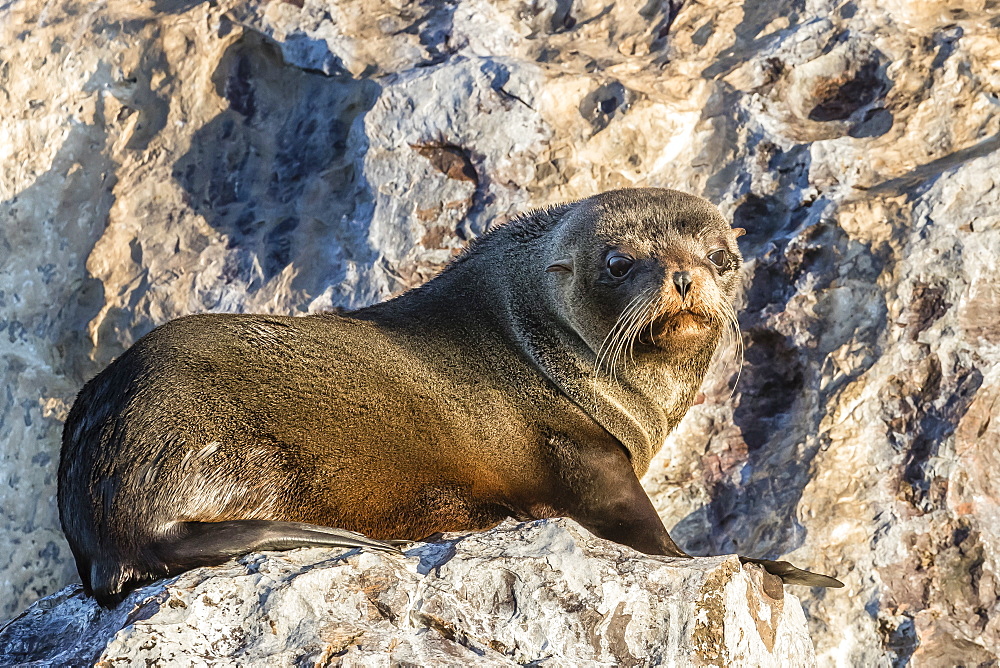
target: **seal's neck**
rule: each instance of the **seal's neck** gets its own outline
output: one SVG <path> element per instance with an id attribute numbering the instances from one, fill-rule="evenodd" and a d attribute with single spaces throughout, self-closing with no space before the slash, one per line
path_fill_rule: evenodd
<path id="1" fill-rule="evenodd" d="M 664 351 L 649 352 L 618 365 L 613 375 L 597 368 L 597 354 L 565 318 L 563 305 L 558 303 L 557 275 L 545 271 L 551 254 L 550 241 L 543 236 L 519 239 L 516 226 L 502 238 L 484 240 L 478 256 L 468 262 L 469 277 L 455 279 L 468 281 L 473 273 L 481 281 L 479 291 L 488 295 L 488 307 L 506 339 L 573 402 L 624 445 L 630 454 L 637 476 L 644 475 L 651 460 L 691 405 L 705 374 L 718 341 L 716 337 L 686 357 Z M 505 232 L 503 227 L 493 234 Z"/>
<path id="2" fill-rule="evenodd" d="M 523 293 L 507 294 L 504 306 L 509 310 L 510 336 L 541 372 L 559 387 L 564 394 L 623 444 L 629 453 L 637 476 L 641 477 L 646 471 L 652 458 L 662 446 L 667 436 L 677 425 L 692 403 L 710 362 L 715 342 L 691 358 L 677 359 L 665 352 L 647 353 L 641 357 L 620 363 L 613 374 L 596 368 L 597 355 L 567 322 L 561 320 L 550 303 L 545 309 L 538 308 L 545 296 L 537 295 L 538 301 L 523 299 Z"/>

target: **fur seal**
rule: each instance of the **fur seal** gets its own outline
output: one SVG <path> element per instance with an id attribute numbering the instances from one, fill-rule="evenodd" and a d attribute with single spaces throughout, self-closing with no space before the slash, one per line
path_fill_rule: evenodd
<path id="1" fill-rule="evenodd" d="M 197 566 L 214 565 L 249 551 L 319 545 L 385 548 L 440 532 L 489 529 L 505 518 L 571 517 L 597 535 L 651 554 L 688 557 L 672 540 L 639 482 L 651 459 L 692 403 L 724 328 L 736 325 L 731 302 L 738 283 L 738 234 L 707 200 L 667 189 L 624 189 L 520 216 L 479 238 L 433 280 L 396 298 L 357 311 L 296 317 L 204 313 L 173 320 L 148 334 L 82 388 L 64 426 L 58 496 L 61 521 L 85 587 L 103 605 L 113 605 L 138 586 Z M 841 587 L 835 579 L 800 570 L 785 562 L 748 559 L 789 583 Z"/>

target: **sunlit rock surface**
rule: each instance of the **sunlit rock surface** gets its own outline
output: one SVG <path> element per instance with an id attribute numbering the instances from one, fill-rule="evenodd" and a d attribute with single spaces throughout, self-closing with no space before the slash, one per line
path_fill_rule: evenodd
<path id="1" fill-rule="evenodd" d="M 251 555 L 224 567 L 197 570 L 138 591 L 113 610 L 102 610 L 75 585 L 36 604 L 0 632 L 0 665 L 37 661 L 55 665 L 189 665 L 217 661 L 254 665 L 344 665 L 493 666 L 550 665 L 811 666 L 816 662 L 801 607 L 794 596 L 782 592 L 781 582 L 755 565 L 743 569 L 735 556 L 685 560 L 642 556 L 629 548 L 595 538 L 567 519 L 516 526 L 512 522 L 490 532 L 413 547 L 405 555 L 322 549 Z"/>
<path id="2" fill-rule="evenodd" d="M 1000 638 L 996 565 L 1000 535 L 1000 425 L 1000 281 L 995 268 L 1000 252 L 1000 10 L 991 3 L 902 0 L 727 2 L 720 0 L 367 2 L 13 1 L 0 4 L 0 453 L 0 617 L 12 617 L 33 600 L 76 580 L 71 556 L 58 528 L 54 498 L 60 424 L 81 384 L 153 326 L 180 315 L 207 310 L 300 313 L 370 303 L 422 282 L 491 222 L 533 207 L 629 185 L 672 187 L 704 195 L 747 230 L 741 318 L 747 359 L 737 384 L 734 355 L 721 355 L 698 404 L 655 462 L 645 483 L 679 543 L 696 553 L 779 556 L 846 581 L 847 589 L 801 593 L 820 662 L 826 665 L 973 665 L 996 661 Z"/>

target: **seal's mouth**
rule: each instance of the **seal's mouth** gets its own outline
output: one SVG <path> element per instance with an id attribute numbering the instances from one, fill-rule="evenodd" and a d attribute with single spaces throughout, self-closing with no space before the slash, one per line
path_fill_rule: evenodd
<path id="1" fill-rule="evenodd" d="M 702 335 L 713 329 L 713 324 L 710 318 L 702 314 L 689 309 L 683 309 L 667 314 L 661 315 L 648 327 L 644 328 L 640 336 L 640 342 L 649 345 L 662 348 L 666 344 L 679 338 Z"/>

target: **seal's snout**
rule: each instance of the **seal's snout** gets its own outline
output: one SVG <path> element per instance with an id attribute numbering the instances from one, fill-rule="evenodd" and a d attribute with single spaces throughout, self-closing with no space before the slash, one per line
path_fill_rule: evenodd
<path id="1" fill-rule="evenodd" d="M 712 276 L 706 271 L 687 262 L 678 262 L 664 268 L 664 276 L 659 291 L 658 307 L 646 328 L 646 335 L 642 340 L 661 348 L 677 348 L 679 342 L 690 340 L 700 340 L 718 329 L 713 314 L 719 310 L 715 303 L 720 297 L 719 291 L 715 288 Z"/>

